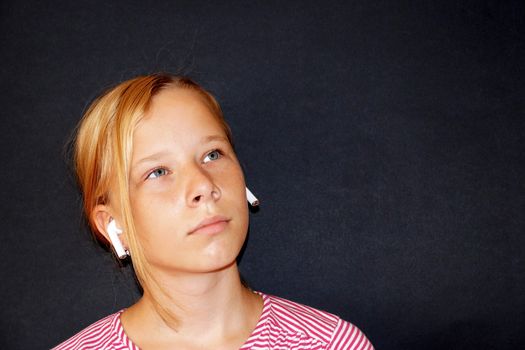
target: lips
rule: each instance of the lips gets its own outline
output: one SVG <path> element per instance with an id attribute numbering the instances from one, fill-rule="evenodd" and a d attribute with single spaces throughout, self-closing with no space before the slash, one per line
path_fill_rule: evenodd
<path id="1" fill-rule="evenodd" d="M 212 216 L 214 217 L 207 218 L 201 221 L 196 227 L 189 231 L 188 235 L 200 234 L 204 234 L 211 235 L 219 233 L 223 231 L 226 227 L 230 219 L 226 217 L 222 216 Z"/>

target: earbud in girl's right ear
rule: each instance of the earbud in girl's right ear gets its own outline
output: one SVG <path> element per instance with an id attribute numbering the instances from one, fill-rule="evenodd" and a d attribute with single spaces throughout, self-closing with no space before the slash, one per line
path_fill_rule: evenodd
<path id="1" fill-rule="evenodd" d="M 107 227 L 107 232 L 110 239 L 112 245 L 117 255 L 120 259 L 122 259 L 127 258 L 125 257 L 129 255 L 129 251 L 125 250 L 119 237 L 118 237 L 122 232 L 123 231 L 118 228 L 117 228 L 115 220 L 111 218 L 109 223 Z"/>
<path id="2" fill-rule="evenodd" d="M 259 201 L 247 187 L 246 188 L 246 195 L 247 201 L 248 201 L 250 205 L 254 207 L 259 205 Z"/>

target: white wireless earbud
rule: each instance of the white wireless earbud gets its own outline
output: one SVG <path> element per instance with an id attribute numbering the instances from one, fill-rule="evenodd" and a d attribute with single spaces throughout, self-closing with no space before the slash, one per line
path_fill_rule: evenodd
<path id="1" fill-rule="evenodd" d="M 129 255 L 129 251 L 125 250 L 120 239 L 120 238 L 117 236 L 123 232 L 118 228 L 117 228 L 115 220 L 111 219 L 107 227 L 107 232 L 109 236 L 112 245 L 117 255 L 120 259 L 122 259 L 127 258 L 125 257 Z"/>
<path id="2" fill-rule="evenodd" d="M 259 205 L 259 201 L 247 187 L 246 188 L 246 195 L 247 201 L 248 201 L 250 205 L 254 207 Z"/>

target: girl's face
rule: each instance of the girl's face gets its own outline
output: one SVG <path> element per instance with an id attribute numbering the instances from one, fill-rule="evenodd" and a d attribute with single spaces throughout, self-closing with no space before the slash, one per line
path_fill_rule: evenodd
<path id="1" fill-rule="evenodd" d="M 144 250 L 145 257 L 154 268 L 164 272 L 208 272 L 220 270 L 233 264 L 244 242 L 248 226 L 248 215 L 243 174 L 235 154 L 220 124 L 197 92 L 181 88 L 171 88 L 161 92 L 153 98 L 149 111 L 136 127 L 133 140 L 133 150 L 130 174 L 130 201 L 138 238 Z"/>

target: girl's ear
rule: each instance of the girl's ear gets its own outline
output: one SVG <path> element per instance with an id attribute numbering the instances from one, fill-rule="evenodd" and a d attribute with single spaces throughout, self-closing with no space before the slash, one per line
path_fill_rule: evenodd
<path id="1" fill-rule="evenodd" d="M 107 231 L 107 228 L 112 218 L 110 208 L 106 205 L 99 204 L 92 210 L 91 215 L 92 222 L 94 222 L 96 226 L 97 231 L 103 236 L 104 236 L 108 243 L 110 240 L 109 235 Z"/>
<path id="2" fill-rule="evenodd" d="M 119 258 L 123 259 L 129 254 L 129 250 L 125 234 L 123 234 L 122 230 L 118 228 L 117 220 L 112 217 L 110 208 L 106 205 L 97 205 L 92 212 L 92 219 L 94 222 L 98 231 L 110 244 Z"/>

